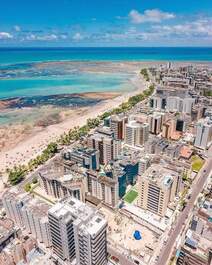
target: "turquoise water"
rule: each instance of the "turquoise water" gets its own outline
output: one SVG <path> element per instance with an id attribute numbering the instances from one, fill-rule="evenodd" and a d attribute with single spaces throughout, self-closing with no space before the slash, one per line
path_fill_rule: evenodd
<path id="1" fill-rule="evenodd" d="M 107 73 L 103 74 L 93 73 L 79 73 L 79 74 L 60 76 L 55 77 L 37 78 L 25 78 L 4 79 L 0 80 L 0 99 L 10 98 L 17 97 L 37 96 L 56 95 L 63 94 L 82 93 L 86 92 L 107 91 L 120 91 L 124 89 L 127 81 L 133 76 L 129 74 L 119 74 Z"/>
<path id="2" fill-rule="evenodd" d="M 72 106 L 83 106 L 96 104 L 97 101 L 85 99 L 71 95 L 71 97 L 63 96 L 63 94 L 68 94 L 90 92 L 113 91 L 120 91 L 133 89 L 133 85 L 130 81 L 135 74 L 135 69 L 127 70 L 125 68 L 119 69 L 119 66 L 110 65 L 110 62 L 133 61 L 201 61 L 209 62 L 212 61 L 212 48 L 21 48 L 0 48 L 0 99 L 8 99 L 16 97 L 21 99 L 7 110 L 0 113 L 0 124 L 9 124 L 27 122 L 30 120 L 37 119 L 42 116 L 43 108 L 39 108 L 50 104 L 54 109 Z M 48 108 L 45 108 L 45 114 L 48 115 Z M 31 107 L 27 112 L 25 107 Z"/>
<path id="3" fill-rule="evenodd" d="M 88 92 L 103 91 L 119 91 L 123 89 L 129 88 L 129 79 L 132 78 L 132 73 L 114 71 L 108 72 L 97 68 L 93 71 L 82 69 L 83 64 L 77 69 L 70 63 L 76 60 L 80 61 L 89 66 L 89 62 L 99 62 L 103 60 L 110 61 L 126 61 L 161 60 L 206 61 L 212 61 L 212 48 L 21 48 L 0 48 L 0 99 L 15 97 L 40 96 Z M 61 65 L 53 62 L 64 61 L 68 64 Z M 49 65 L 44 63 L 54 61 Z M 104 61 L 100 67 L 104 66 Z M 95 65 L 90 66 L 95 68 Z"/>

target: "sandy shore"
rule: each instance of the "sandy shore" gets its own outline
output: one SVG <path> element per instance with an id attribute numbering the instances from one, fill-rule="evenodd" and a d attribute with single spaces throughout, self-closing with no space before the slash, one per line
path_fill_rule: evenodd
<path id="1" fill-rule="evenodd" d="M 88 118 L 93 118 L 100 114 L 113 108 L 126 101 L 131 96 L 141 92 L 146 89 L 148 84 L 147 84 L 138 73 L 132 81 L 135 87 L 134 91 L 127 92 L 123 92 L 120 96 L 119 92 L 114 98 L 114 94 L 107 95 L 105 100 L 91 107 L 87 107 L 79 108 L 72 110 L 72 112 L 67 119 L 60 123 L 52 125 L 46 127 L 41 130 L 27 136 L 15 146 L 8 150 L 0 152 L 0 171 L 4 172 L 6 168 L 11 168 L 15 166 L 15 165 L 26 164 L 28 163 L 30 159 L 34 158 L 42 152 L 45 148 L 49 142 L 54 141 L 62 134 L 67 131 L 76 126 L 83 126 L 86 122 Z M 95 93 L 88 96 L 96 97 Z"/>

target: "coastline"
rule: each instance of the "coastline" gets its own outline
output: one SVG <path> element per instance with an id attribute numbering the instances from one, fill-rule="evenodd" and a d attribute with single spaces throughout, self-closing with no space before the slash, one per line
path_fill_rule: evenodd
<path id="1" fill-rule="evenodd" d="M 41 153 L 43 149 L 47 146 L 49 142 L 54 141 L 59 138 L 59 136 L 71 129 L 77 126 L 83 126 L 89 118 L 94 118 L 108 110 L 110 110 L 115 107 L 128 100 L 128 98 L 141 92 L 148 87 L 147 83 L 143 79 L 141 75 L 137 74 L 132 81 L 134 85 L 135 89 L 129 91 L 125 91 L 122 93 L 116 92 L 115 96 L 112 92 L 105 92 L 109 96 L 102 95 L 104 99 L 95 105 L 91 106 L 72 109 L 69 117 L 63 121 L 59 123 L 47 126 L 39 131 L 35 130 L 32 134 L 27 135 L 26 139 L 23 139 L 16 145 L 6 151 L 0 152 L 0 171 L 3 172 L 5 171 L 7 167 L 10 168 L 14 167 L 15 165 L 26 164 L 30 159 L 34 158 Z M 85 93 L 84 97 L 91 96 L 95 97 L 102 93 Z"/>

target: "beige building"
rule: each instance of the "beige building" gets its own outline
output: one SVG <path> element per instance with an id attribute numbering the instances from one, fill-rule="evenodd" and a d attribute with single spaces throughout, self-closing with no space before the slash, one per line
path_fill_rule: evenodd
<path id="1" fill-rule="evenodd" d="M 138 183 L 139 195 L 138 206 L 144 209 L 152 212 L 161 216 L 165 216 L 168 204 L 174 200 L 177 191 L 179 179 L 179 174 L 174 171 L 165 168 L 158 164 L 152 164 L 145 172 L 145 173 L 139 176 Z"/>
<path id="2" fill-rule="evenodd" d="M 87 138 L 87 143 L 88 147 L 97 150 L 99 150 L 100 158 L 99 156 L 100 162 L 100 164 L 104 165 L 113 160 L 116 160 L 120 154 L 121 152 L 121 141 L 119 140 L 117 140 L 110 136 L 106 135 L 105 135 L 102 133 L 94 133 Z"/>
<path id="3" fill-rule="evenodd" d="M 149 125 L 149 130 L 152 134 L 156 134 L 156 135 L 160 133 L 162 129 L 163 119 L 164 121 L 164 115 L 163 113 L 155 112 L 153 114 L 149 115 L 148 119 Z"/>
<path id="4" fill-rule="evenodd" d="M 107 176 L 105 172 L 98 172 L 90 170 L 87 171 L 88 191 L 88 195 L 96 199 L 98 200 L 96 201 L 102 202 L 110 206 L 115 207 L 118 205 L 118 198 L 119 200 L 118 192 L 119 188 L 118 179 L 114 177 L 108 176 Z"/>
<path id="5" fill-rule="evenodd" d="M 110 127 L 111 129 L 114 133 L 114 138 L 119 140 L 123 140 L 124 138 L 125 131 L 124 128 L 125 130 L 125 125 L 128 119 L 126 116 L 119 114 L 121 115 L 112 115 L 110 119 Z"/>
<path id="6" fill-rule="evenodd" d="M 47 194 L 59 199 L 68 196 L 72 196 L 82 201 L 85 201 L 85 194 L 87 187 L 86 181 L 86 177 L 84 171 L 86 171 L 82 168 L 76 165 L 72 165 L 68 170 L 65 170 L 64 167 L 59 164 L 56 166 L 50 166 L 46 168 L 39 172 L 39 181 L 41 186 L 45 191 Z"/>
<path id="7" fill-rule="evenodd" d="M 176 132 L 176 120 L 172 119 L 169 119 L 169 120 L 164 123 L 163 122 L 162 129 L 162 136 L 167 139 L 169 139 L 173 138 Z"/>
<path id="8" fill-rule="evenodd" d="M 146 123 L 140 123 L 133 120 L 128 122 L 125 127 L 125 142 L 127 145 L 134 146 L 139 146 L 144 145 L 144 143 L 148 141 L 149 133 L 149 125 Z"/>

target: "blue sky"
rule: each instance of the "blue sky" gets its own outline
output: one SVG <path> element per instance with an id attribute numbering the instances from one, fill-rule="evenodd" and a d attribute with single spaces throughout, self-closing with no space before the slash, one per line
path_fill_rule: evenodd
<path id="1" fill-rule="evenodd" d="M 1 0 L 0 7 L 0 46 L 212 46 L 212 0 L 103 0 L 5 0 Z"/>

